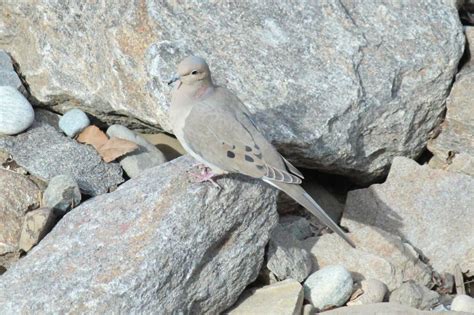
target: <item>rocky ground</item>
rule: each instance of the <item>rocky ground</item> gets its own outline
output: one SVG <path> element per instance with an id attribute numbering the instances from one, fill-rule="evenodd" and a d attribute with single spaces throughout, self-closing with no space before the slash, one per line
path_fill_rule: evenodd
<path id="1" fill-rule="evenodd" d="M 43 1 L 3 2 L 0 14 L 0 261 L 0 314 L 129 314 L 377 314 L 474 313 L 474 58 L 474 1 L 411 1 L 404 4 L 342 1 L 275 4 L 261 3 L 207 4 L 199 1 L 164 5 L 159 1 L 105 5 L 101 2 Z M 327 212 L 346 229 L 357 248 L 353 248 L 286 197 L 263 182 L 235 174 L 217 178 L 221 191 L 208 183 L 197 183 L 193 175 L 200 170 L 170 133 L 168 124 L 169 88 L 165 83 L 179 60 L 192 52 L 207 58 L 219 84 L 228 85 L 247 105 L 265 134 L 305 175 L 304 187 Z"/>

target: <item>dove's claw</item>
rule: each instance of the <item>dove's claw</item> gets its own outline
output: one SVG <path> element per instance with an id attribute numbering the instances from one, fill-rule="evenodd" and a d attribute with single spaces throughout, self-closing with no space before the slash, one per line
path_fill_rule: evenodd
<path id="1" fill-rule="evenodd" d="M 197 166 L 201 169 L 201 173 L 197 174 L 195 173 L 189 173 L 196 179 L 195 182 L 202 183 L 200 182 L 205 182 L 207 181 L 212 183 L 215 188 L 222 189 L 222 188 L 213 178 L 218 175 L 213 173 L 211 169 L 207 167 L 202 164 L 198 164 L 195 166 Z"/>

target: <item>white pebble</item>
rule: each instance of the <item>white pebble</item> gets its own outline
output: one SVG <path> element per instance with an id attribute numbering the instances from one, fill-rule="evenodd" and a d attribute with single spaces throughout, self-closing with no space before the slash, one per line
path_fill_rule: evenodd
<path id="1" fill-rule="evenodd" d="M 457 295 L 453 300 L 451 306 L 451 310 L 454 311 L 472 313 L 474 313 L 474 298 L 471 297 L 467 295 Z"/>
<path id="2" fill-rule="evenodd" d="M 0 86 L 0 135 L 15 135 L 25 130 L 30 127 L 34 120 L 34 110 L 26 98 L 16 89 L 10 86 Z"/>
<path id="3" fill-rule="evenodd" d="M 73 137 L 84 129 L 89 126 L 90 122 L 87 116 L 84 112 L 79 109 L 72 109 L 67 112 L 60 118 L 59 123 L 59 127 L 64 133 L 70 137 Z"/>
<path id="4" fill-rule="evenodd" d="M 353 281 L 350 273 L 341 265 L 334 265 L 332 266 L 328 266 L 321 269 L 309 276 L 304 283 L 305 298 L 311 302 L 317 309 L 322 310 L 331 306 L 340 306 L 344 305 L 351 295 L 353 286 Z"/>

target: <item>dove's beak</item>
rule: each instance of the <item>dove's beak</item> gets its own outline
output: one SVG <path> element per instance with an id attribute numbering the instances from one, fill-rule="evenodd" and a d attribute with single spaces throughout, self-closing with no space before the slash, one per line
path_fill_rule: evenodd
<path id="1" fill-rule="evenodd" d="M 176 74 L 177 75 L 175 75 L 168 81 L 168 85 L 170 85 L 180 79 L 180 76 Z"/>

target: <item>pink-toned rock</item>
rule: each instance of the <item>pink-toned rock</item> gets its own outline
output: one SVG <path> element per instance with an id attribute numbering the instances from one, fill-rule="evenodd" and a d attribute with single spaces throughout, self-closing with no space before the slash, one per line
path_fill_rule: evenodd
<path id="1" fill-rule="evenodd" d="M 19 247 L 20 237 L 22 229 L 24 217 L 28 211 L 37 208 L 40 203 L 40 189 L 31 181 L 26 176 L 0 168 L 0 271 L 10 268 L 8 267 L 19 258 Z"/>
<path id="2" fill-rule="evenodd" d="M 458 173 L 431 168 L 427 165 L 421 166 L 414 161 L 406 158 L 399 157 L 394 159 L 389 175 L 385 183 L 373 185 L 366 189 L 355 190 L 349 193 L 347 200 L 346 207 L 341 224 L 348 227 L 354 234 L 360 229 L 368 230 L 376 227 L 387 232 L 405 239 L 424 254 L 437 272 L 452 272 L 455 264 L 461 262 L 467 255 L 469 250 L 474 248 L 474 218 L 472 214 L 474 202 L 474 177 Z"/>

